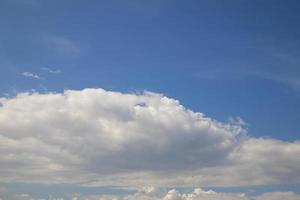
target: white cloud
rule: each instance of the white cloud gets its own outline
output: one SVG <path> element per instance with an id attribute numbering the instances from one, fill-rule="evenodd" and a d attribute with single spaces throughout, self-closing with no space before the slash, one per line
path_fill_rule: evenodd
<path id="1" fill-rule="evenodd" d="M 45 71 L 51 74 L 59 74 L 63 72 L 59 69 L 55 69 L 55 70 L 45 67 L 41 68 L 41 70 Z"/>
<path id="2" fill-rule="evenodd" d="M 166 186 L 193 186 L 202 185 L 211 186 L 276 184 L 274 183 L 300 182 L 300 165 L 300 142 L 285 142 L 277 140 L 240 137 L 246 132 L 241 126 L 221 123 L 207 117 L 203 114 L 186 109 L 176 100 L 168 98 L 160 94 L 148 92 L 140 95 L 111 92 L 100 89 L 86 89 L 79 91 L 68 90 L 63 93 L 34 94 L 22 93 L 13 98 L 1 98 L 0 117 L 0 179 L 4 181 L 75 183 L 90 185 L 137 186 L 145 185 Z"/>
<path id="3" fill-rule="evenodd" d="M 240 116 L 232 117 L 232 116 L 228 118 L 228 121 L 233 124 L 243 126 L 247 125 L 246 121 L 241 117 Z"/>
<path id="4" fill-rule="evenodd" d="M 28 72 L 23 72 L 23 76 L 31 78 L 40 79 L 42 78 L 39 76 L 39 75 Z"/>
<path id="5" fill-rule="evenodd" d="M 194 192 L 188 193 L 181 193 L 175 190 L 174 189 L 169 191 L 163 198 L 162 200 L 248 200 L 248 199 L 245 194 L 235 193 L 218 193 L 214 191 L 210 190 L 209 191 L 205 191 L 200 188 L 198 188 L 193 191 Z"/>

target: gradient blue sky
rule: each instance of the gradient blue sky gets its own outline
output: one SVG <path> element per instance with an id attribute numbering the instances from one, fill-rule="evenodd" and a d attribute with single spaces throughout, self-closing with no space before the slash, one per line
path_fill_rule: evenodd
<path id="1" fill-rule="evenodd" d="M 124 91 L 139 91 L 145 89 L 162 93 L 179 100 L 186 106 L 194 110 L 199 110 L 214 118 L 224 121 L 230 116 L 240 116 L 249 123 L 250 134 L 257 136 L 270 136 L 285 140 L 299 139 L 300 125 L 300 72 L 299 45 L 300 41 L 299 14 L 300 3 L 296 0 L 282 1 L 239 0 L 221 1 L 216 0 L 202 1 L 134 1 L 63 1 L 34 1 L 5 0 L 0 2 L 0 64 L 1 68 L 0 79 L 0 95 L 33 89 L 40 91 L 60 91 L 67 88 L 72 89 L 91 87 L 100 87 L 111 90 Z M 40 75 L 43 79 L 39 80 L 22 76 L 24 71 Z M 55 70 L 59 69 L 63 72 L 59 74 L 46 73 L 41 68 L 45 67 Z"/>
<path id="2" fill-rule="evenodd" d="M 34 90 L 41 92 L 55 91 L 60 92 L 65 89 L 102 88 L 115 91 L 132 92 L 147 90 L 157 92 L 179 100 L 187 108 L 205 113 L 209 117 L 225 122 L 231 117 L 239 116 L 246 121 L 249 135 L 257 137 L 270 137 L 288 141 L 300 140 L 300 0 L 201 0 L 178 1 L 174 0 L 156 0 L 148 1 L 130 0 L 126 1 L 118 0 L 105 1 L 61 0 L 44 1 L 34 0 L 0 0 L 0 96 L 13 96 L 19 92 Z"/>

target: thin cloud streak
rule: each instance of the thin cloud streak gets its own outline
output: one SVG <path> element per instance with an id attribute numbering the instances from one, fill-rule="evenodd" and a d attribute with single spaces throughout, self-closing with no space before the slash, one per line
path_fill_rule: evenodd
<path id="1" fill-rule="evenodd" d="M 41 68 L 41 70 L 45 71 L 51 74 L 58 74 L 62 73 L 62 70 L 58 69 L 54 70 L 46 67 L 42 67 L 44 68 Z"/>
<path id="2" fill-rule="evenodd" d="M 31 73 L 32 72 L 23 72 L 23 74 L 22 72 L 23 76 L 30 78 L 38 79 L 42 79 L 41 78 L 39 75 Z"/>

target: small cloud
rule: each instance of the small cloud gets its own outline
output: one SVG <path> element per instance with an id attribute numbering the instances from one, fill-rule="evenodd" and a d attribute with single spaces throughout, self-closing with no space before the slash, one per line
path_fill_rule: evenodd
<path id="1" fill-rule="evenodd" d="M 63 72 L 59 69 L 54 70 L 46 67 L 42 67 L 44 68 L 41 68 L 41 70 L 45 71 L 51 74 L 59 74 Z"/>
<path id="2" fill-rule="evenodd" d="M 39 76 L 39 75 L 28 72 L 23 72 L 23 76 L 31 78 L 40 79 L 42 78 Z"/>
<path id="3" fill-rule="evenodd" d="M 242 126 L 246 126 L 247 124 L 243 118 L 239 116 L 233 117 L 232 116 L 228 118 L 228 121 L 232 124 Z"/>

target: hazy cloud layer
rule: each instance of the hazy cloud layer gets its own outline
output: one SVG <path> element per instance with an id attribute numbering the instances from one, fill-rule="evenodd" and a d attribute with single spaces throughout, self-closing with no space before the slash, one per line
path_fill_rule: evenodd
<path id="1" fill-rule="evenodd" d="M 120 197 L 113 195 L 88 196 L 76 197 L 71 200 L 79 200 L 83 199 L 88 200 L 283 200 L 281 199 L 288 200 L 300 200 L 300 195 L 292 192 L 274 192 L 266 193 L 259 195 L 249 195 L 242 193 L 218 193 L 212 190 L 206 191 L 200 188 L 196 188 L 193 192 L 181 193 L 175 189 L 169 190 L 167 193 L 159 195 L 152 190 L 150 192 L 146 190 L 146 191 L 143 190 L 139 191 L 133 195 L 129 195 L 124 197 Z"/>
<path id="2" fill-rule="evenodd" d="M 259 195 L 249 195 L 242 193 L 218 193 L 212 190 L 206 191 L 200 188 L 195 188 L 192 192 L 182 193 L 174 189 L 170 190 L 166 193 L 160 194 L 153 188 L 148 189 L 146 188 L 139 191 L 132 195 L 119 196 L 115 195 L 73 195 L 68 198 L 52 197 L 46 199 L 50 200 L 64 200 L 68 199 L 77 200 L 284 200 L 300 200 L 300 195 L 292 192 L 274 192 L 266 193 Z M 38 199 L 26 194 L 21 194 L 19 195 L 14 195 L 9 198 L 9 200 L 36 200 Z M 0 200 L 6 200 L 6 198 L 0 198 Z M 46 200 L 44 199 L 39 197 L 39 200 Z"/>
<path id="3" fill-rule="evenodd" d="M 55 54 L 56 56 L 73 57 L 81 55 L 82 51 L 80 48 L 80 46 L 73 40 L 69 38 L 64 36 L 50 35 L 45 35 L 43 39 L 44 44 L 47 49 L 51 52 Z"/>
<path id="4" fill-rule="evenodd" d="M 300 181 L 300 142 L 286 142 L 272 139 L 250 138 L 245 135 L 245 131 L 240 125 L 231 123 L 227 124 L 221 123 L 207 117 L 203 114 L 186 109 L 176 100 L 168 98 L 160 94 L 148 92 L 141 94 L 125 94 L 97 89 L 87 89 L 79 91 L 68 90 L 63 93 L 34 94 L 22 93 L 12 98 L 0 98 L 0 180 L 9 181 L 72 183 L 79 183 L 89 185 L 137 186 L 150 184 L 157 186 L 189 186 L 204 185 L 219 186 L 234 185 L 273 184 Z"/>

